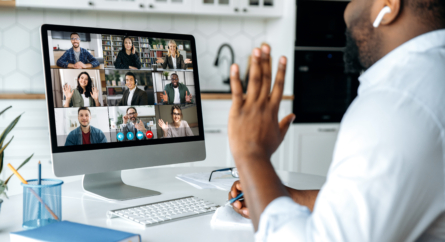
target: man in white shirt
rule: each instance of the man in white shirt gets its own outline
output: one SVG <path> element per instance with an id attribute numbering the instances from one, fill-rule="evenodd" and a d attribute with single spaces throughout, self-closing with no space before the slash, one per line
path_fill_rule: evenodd
<path id="1" fill-rule="evenodd" d="M 235 183 L 228 197 L 233 197 L 240 191 L 244 192 L 245 202 L 235 202 L 234 209 L 251 218 L 256 232 L 256 241 L 441 241 L 445 241 L 445 31 L 445 0 L 352 0 L 344 12 L 348 40 L 345 56 L 347 71 L 366 70 L 359 79 L 360 85 L 357 96 L 343 118 L 326 183 L 320 191 L 300 191 L 283 186 L 271 165 L 270 158 L 281 142 L 295 116 L 291 113 L 279 123 L 277 112 L 282 95 L 286 63 L 286 58 L 281 57 L 273 90 L 269 97 L 271 81 L 270 48 L 264 44 L 261 50 L 255 48 L 252 54 L 248 95 L 243 101 L 238 65 L 231 66 L 231 79 L 233 104 L 229 116 L 228 136 L 231 150 L 240 175 L 240 183 Z"/>

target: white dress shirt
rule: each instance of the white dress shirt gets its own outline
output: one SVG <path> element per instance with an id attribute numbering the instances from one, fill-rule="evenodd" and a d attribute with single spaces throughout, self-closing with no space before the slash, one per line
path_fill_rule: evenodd
<path id="1" fill-rule="evenodd" d="M 174 102 L 172 103 L 176 104 L 180 104 L 180 97 L 179 88 L 177 87 L 175 88 L 174 89 L 175 94 L 174 98 Z"/>
<path id="2" fill-rule="evenodd" d="M 173 57 L 173 55 L 170 57 L 172 57 L 173 69 L 177 69 L 176 57 Z"/>
<path id="3" fill-rule="evenodd" d="M 293 202 L 290 198 L 284 197 L 277 198 L 268 205 L 260 218 L 259 228 L 256 234 L 256 241 L 350 241 L 354 242 L 373 241 L 383 242 L 388 241 L 445 241 L 445 100 L 445 30 L 438 30 L 421 35 L 403 44 L 385 56 L 372 66 L 359 78 L 360 84 L 357 97 L 349 107 L 342 121 L 327 179 L 318 196 L 312 214 L 308 209 Z"/>
<path id="4" fill-rule="evenodd" d="M 81 94 L 82 98 L 84 101 L 84 107 L 89 107 L 90 105 L 89 98 L 85 96 L 85 92 L 84 94 Z"/>
<path id="5" fill-rule="evenodd" d="M 136 85 L 131 91 L 130 89 L 129 95 L 127 101 L 127 105 L 130 106 L 131 104 L 132 99 L 135 91 L 136 89 Z"/>

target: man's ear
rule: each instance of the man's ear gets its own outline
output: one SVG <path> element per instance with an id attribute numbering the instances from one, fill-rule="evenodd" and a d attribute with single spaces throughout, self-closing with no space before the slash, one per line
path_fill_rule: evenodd
<path id="1" fill-rule="evenodd" d="M 371 10 L 371 16 L 373 23 L 377 20 L 379 13 L 380 15 L 383 10 L 384 14 L 378 26 L 382 26 L 389 25 L 395 21 L 399 17 L 401 9 L 401 5 L 403 0 L 375 0 Z M 384 7 L 390 7 L 388 8 L 392 11 L 385 11 Z"/>

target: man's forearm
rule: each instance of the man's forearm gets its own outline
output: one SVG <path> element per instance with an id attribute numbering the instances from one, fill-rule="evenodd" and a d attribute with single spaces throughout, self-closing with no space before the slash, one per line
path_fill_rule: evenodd
<path id="1" fill-rule="evenodd" d="M 293 201 L 303 206 L 305 206 L 310 209 L 309 210 L 313 211 L 314 205 L 318 195 L 319 191 L 320 190 L 299 190 L 288 187 L 286 187 L 287 190 L 291 197 Z"/>
<path id="2" fill-rule="evenodd" d="M 285 186 L 281 182 L 276 173 L 269 159 L 263 160 L 251 157 L 253 158 L 242 158 L 242 162 L 237 162 L 237 166 L 240 176 L 240 180 L 246 203 L 249 210 L 249 214 L 256 232 L 258 229 L 260 216 L 270 202 L 279 197 L 284 196 L 290 196 Z M 235 161 L 240 160 L 235 157 Z"/>

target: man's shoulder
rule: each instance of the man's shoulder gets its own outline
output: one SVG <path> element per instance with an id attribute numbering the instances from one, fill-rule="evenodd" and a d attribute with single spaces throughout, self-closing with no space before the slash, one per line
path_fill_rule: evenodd
<path id="1" fill-rule="evenodd" d="M 77 127 L 77 128 L 71 131 L 70 132 L 68 135 L 69 136 L 75 135 L 79 133 L 80 127 Z"/>
<path id="2" fill-rule="evenodd" d="M 93 133 L 103 133 L 101 130 L 90 125 L 90 132 Z"/>

